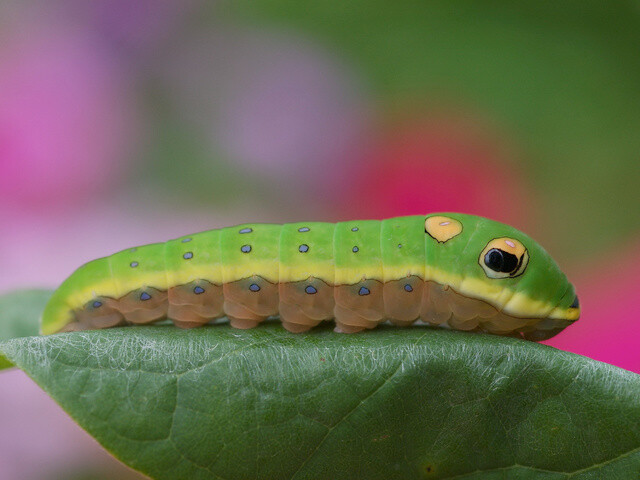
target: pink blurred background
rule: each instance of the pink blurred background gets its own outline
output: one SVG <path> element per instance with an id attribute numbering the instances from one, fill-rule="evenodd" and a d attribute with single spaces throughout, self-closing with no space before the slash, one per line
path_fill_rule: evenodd
<path id="1" fill-rule="evenodd" d="M 430 2 L 400 6 L 392 2 L 357 2 L 337 10 L 338 2 L 245 2 L 95 1 L 63 0 L 53 5 L 37 1 L 0 4 L 0 260 L 0 293 L 16 288 L 55 287 L 80 263 L 131 246 L 245 221 L 284 222 L 305 219 L 336 221 L 354 217 L 371 218 L 445 210 L 473 213 L 510 223 L 540 240 L 577 286 L 584 314 L 579 323 L 546 343 L 640 373 L 636 266 L 640 263 L 640 56 L 640 16 L 623 1 L 587 7 L 578 2 L 516 6 L 505 1 L 482 7 L 474 2 Z M 0 372 L 0 478 L 137 478 L 105 453 L 20 371 Z"/>

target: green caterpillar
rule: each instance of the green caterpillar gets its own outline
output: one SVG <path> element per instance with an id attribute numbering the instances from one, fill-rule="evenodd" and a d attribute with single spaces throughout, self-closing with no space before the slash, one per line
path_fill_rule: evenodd
<path id="1" fill-rule="evenodd" d="M 579 305 L 575 290 L 546 251 L 526 235 L 509 226 L 480 217 L 453 213 L 427 215 L 399 217 L 381 221 L 366 220 L 336 223 L 248 224 L 199 233 L 166 242 L 128 249 L 81 266 L 55 291 L 42 316 L 42 334 L 134 324 L 146 324 L 169 317 L 177 327 L 189 328 L 203 325 L 225 315 L 235 328 L 252 328 L 270 316 L 279 315 L 286 330 L 302 333 L 325 320 L 335 319 L 337 331 L 349 333 L 372 328 L 386 320 L 403 327 L 418 320 L 455 329 L 519 336 L 535 341 L 548 339 L 579 318 Z"/>

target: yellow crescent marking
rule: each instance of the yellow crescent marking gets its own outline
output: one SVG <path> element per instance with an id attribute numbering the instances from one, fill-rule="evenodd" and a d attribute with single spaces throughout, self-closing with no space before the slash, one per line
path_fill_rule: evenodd
<path id="1" fill-rule="evenodd" d="M 425 224 L 425 230 L 429 235 L 440 243 L 443 243 L 460 234 L 463 228 L 460 221 L 444 216 L 431 216 L 426 219 Z"/>

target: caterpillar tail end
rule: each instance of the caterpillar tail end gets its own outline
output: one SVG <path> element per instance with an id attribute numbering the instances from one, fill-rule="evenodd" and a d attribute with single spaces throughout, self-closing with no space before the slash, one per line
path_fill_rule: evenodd
<path id="1" fill-rule="evenodd" d="M 55 292 L 46 305 L 40 320 L 40 335 L 48 335 L 60 332 L 65 329 L 65 327 L 71 323 L 72 319 L 72 313 L 68 306 L 66 296 L 59 290 Z"/>

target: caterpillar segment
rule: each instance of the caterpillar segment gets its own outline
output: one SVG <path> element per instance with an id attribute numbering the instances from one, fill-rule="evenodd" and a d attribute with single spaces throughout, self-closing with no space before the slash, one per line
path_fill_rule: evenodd
<path id="1" fill-rule="evenodd" d="M 335 320 L 336 332 L 353 333 L 372 328 L 387 320 L 398 326 L 409 326 L 418 320 L 433 325 L 460 330 L 519 336 L 532 340 L 548 339 L 579 318 L 579 307 L 573 287 L 547 253 L 529 237 L 511 227 L 484 218 L 461 214 L 448 213 L 394 218 L 382 221 L 353 221 L 334 224 L 311 222 L 280 225 L 262 224 L 242 225 L 204 232 L 166 242 L 128 249 L 83 265 L 57 289 L 42 315 L 43 334 L 135 324 L 148 324 L 168 318 L 180 328 L 200 327 L 225 316 L 234 328 L 253 328 L 271 316 L 279 316 L 285 329 L 295 333 L 304 332 L 327 320 Z"/>

